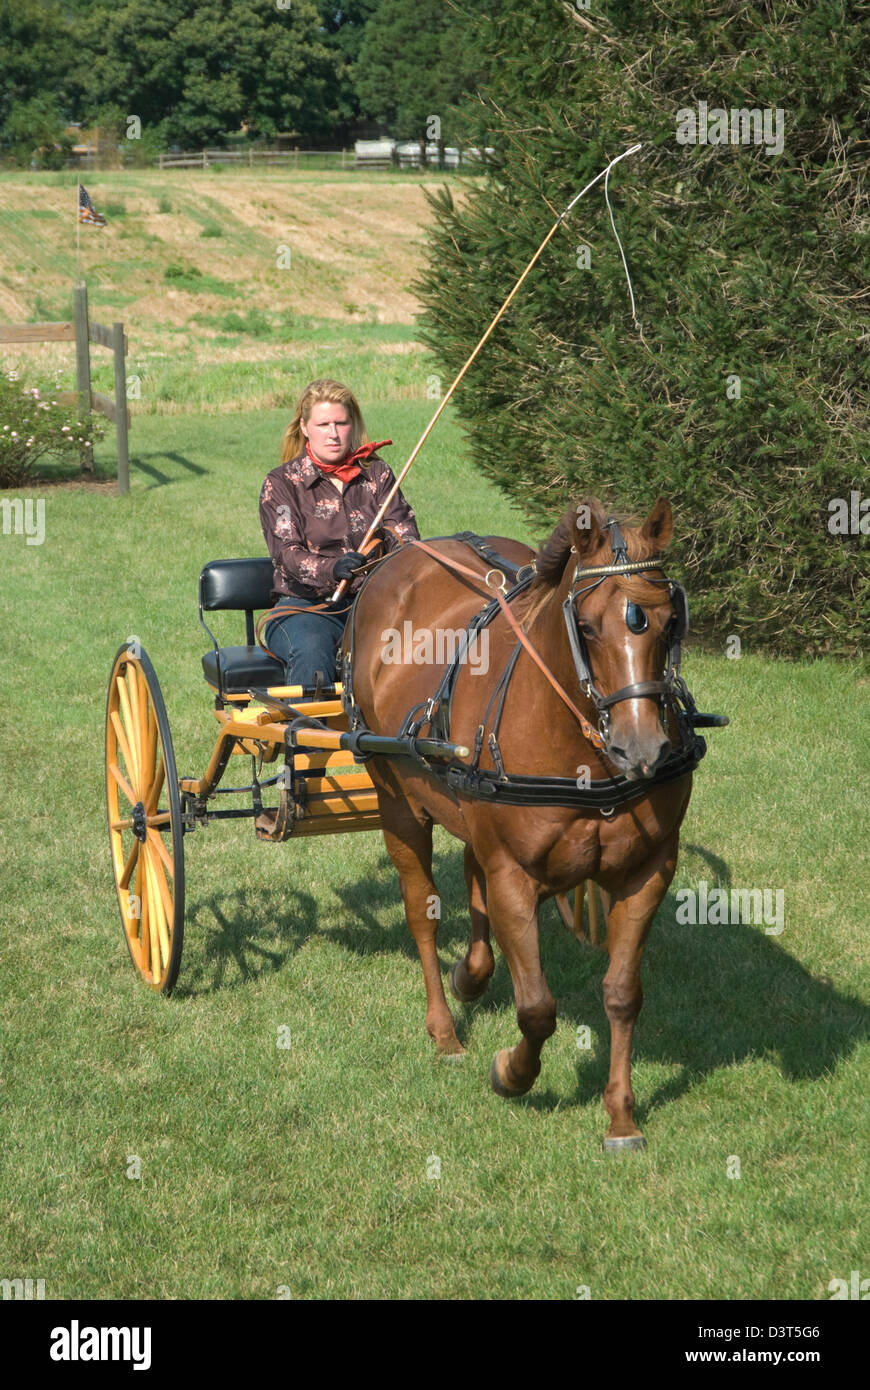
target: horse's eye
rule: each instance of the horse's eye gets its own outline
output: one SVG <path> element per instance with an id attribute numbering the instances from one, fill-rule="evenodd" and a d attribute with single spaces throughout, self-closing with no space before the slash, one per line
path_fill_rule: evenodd
<path id="1" fill-rule="evenodd" d="M 648 628 L 648 620 L 645 611 L 639 606 L 634 603 L 629 601 L 626 606 L 626 623 L 630 631 L 637 633 L 642 633 Z"/>

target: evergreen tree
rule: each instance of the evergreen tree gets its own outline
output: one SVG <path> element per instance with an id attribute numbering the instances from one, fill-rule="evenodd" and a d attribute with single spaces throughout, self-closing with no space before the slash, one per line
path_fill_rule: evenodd
<path id="1" fill-rule="evenodd" d="M 862 649 L 870 607 L 866 533 L 839 534 L 834 500 L 868 487 L 867 353 L 862 294 L 866 294 L 866 195 L 858 104 L 868 65 L 867 0 L 789 6 L 734 0 L 700 8 L 692 1 L 600 0 L 593 10 L 549 0 L 484 0 L 478 10 L 459 1 L 467 28 L 467 45 L 489 69 L 479 116 L 498 152 L 489 178 L 457 206 L 447 190 L 435 196 L 428 266 L 420 284 L 426 339 L 452 379 L 558 215 L 585 183 L 631 143 L 643 141 L 643 150 L 614 169 L 608 189 L 632 278 L 641 330 L 632 323 L 625 276 L 600 184 L 569 215 L 456 394 L 476 463 L 543 526 L 552 524 L 568 501 L 592 491 L 615 511 L 644 513 L 660 493 L 674 502 L 678 534 L 674 566 L 681 560 L 693 600 L 693 623 L 721 644 L 731 632 L 785 654 Z"/>

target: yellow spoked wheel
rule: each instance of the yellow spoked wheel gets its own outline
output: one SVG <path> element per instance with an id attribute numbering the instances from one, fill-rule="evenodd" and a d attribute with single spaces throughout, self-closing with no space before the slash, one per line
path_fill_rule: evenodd
<path id="1" fill-rule="evenodd" d="M 128 643 L 120 648 L 114 663 L 108 693 L 106 723 L 106 781 L 111 858 L 125 938 L 136 968 L 149 987 L 168 995 L 176 982 L 182 951 L 184 900 L 183 827 L 173 748 L 164 704 L 151 661 L 137 643 Z"/>

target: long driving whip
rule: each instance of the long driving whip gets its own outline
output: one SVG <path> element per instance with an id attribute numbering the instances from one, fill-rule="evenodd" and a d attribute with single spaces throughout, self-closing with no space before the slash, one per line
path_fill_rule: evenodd
<path id="1" fill-rule="evenodd" d="M 359 548 L 360 552 L 364 553 L 385 514 L 388 507 L 456 388 L 503 315 L 526 278 L 558 228 L 576 204 L 600 179 L 605 178 L 616 164 L 641 148 L 641 144 L 637 143 L 615 158 L 581 190 L 557 219 L 451 385 L 394 483 L 371 524 Z M 342 594 L 349 580 L 342 580 L 331 597 L 331 602 L 335 602 Z"/>

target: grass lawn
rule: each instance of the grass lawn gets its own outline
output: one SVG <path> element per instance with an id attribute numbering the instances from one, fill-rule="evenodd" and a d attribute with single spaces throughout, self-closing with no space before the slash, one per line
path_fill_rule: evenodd
<path id="1" fill-rule="evenodd" d="M 709 752 L 696 777 L 676 880 L 654 924 L 644 960 L 645 1001 L 634 1046 L 637 1116 L 649 1143 L 644 1153 L 612 1157 L 601 1150 L 609 1036 L 602 1003 L 606 955 L 580 946 L 547 904 L 542 925 L 542 958 L 560 1013 L 535 1089 L 523 1101 L 507 1103 L 487 1085 L 491 1056 L 518 1039 L 510 977 L 499 954 L 489 995 L 473 1006 L 453 1006 L 468 1056 L 460 1064 L 437 1062 L 424 1028 L 423 980 L 396 882 L 379 834 L 257 843 L 249 822 L 217 823 L 186 838 L 187 914 L 181 973 L 171 1000 L 152 995 L 138 980 L 125 948 L 111 871 L 104 799 L 105 688 L 118 645 L 136 635 L 155 665 L 169 715 L 179 775 L 202 775 L 218 733 L 199 661 L 209 641 L 199 627 L 196 601 L 199 570 L 211 559 L 264 553 L 257 494 L 299 391 L 314 375 L 350 379 L 365 411 L 371 437 L 394 439 L 384 456 L 399 466 L 433 412 L 431 362 L 413 336 L 413 304 L 405 288 L 420 234 L 422 197 L 404 180 L 366 182 L 378 197 L 367 202 L 361 252 L 370 252 L 371 279 L 354 272 L 337 178 L 103 174 L 87 186 L 96 205 L 116 205 L 105 243 L 87 242 L 99 319 L 125 318 L 143 393 L 133 402 L 130 493 L 29 484 L 14 494 L 45 501 L 45 543 L 4 533 L 0 661 L 0 1277 L 44 1279 L 47 1298 L 828 1299 L 830 1280 L 868 1277 L 867 673 L 838 662 L 782 663 L 689 650 L 684 669 L 700 707 L 730 714 L 731 727 L 708 735 Z M 450 408 L 408 478 L 406 490 L 425 536 L 465 529 L 541 539 L 483 477 L 472 469 Z M 68 315 L 69 274 L 9 216 L 17 208 L 61 216 L 70 191 L 60 178 L 23 175 L 0 188 L 0 224 L 18 258 L 0 279 L 0 314 L 15 319 Z M 679 919 L 680 889 L 713 887 L 783 891 L 783 932 L 771 935 L 761 923 L 687 926 Z M 439 831 L 435 866 L 444 911 L 438 948 L 445 968 L 465 949 L 468 931 L 460 845 Z M 299 293 L 280 298 L 264 251 L 297 209 Z M 216 614 L 215 630 L 226 641 L 241 640 L 234 615 Z M 114 432 L 97 449 L 98 471 L 111 478 Z M 37 360 L 66 372 L 72 385 L 71 347 Z M 196 289 L 196 270 L 229 290 Z M 340 183 L 359 202 L 369 197 L 352 178 Z"/>
<path id="2" fill-rule="evenodd" d="M 295 1297 L 573 1298 L 581 1285 L 596 1299 L 827 1298 L 829 1280 L 866 1267 L 866 892 L 867 859 L 859 769 L 867 751 L 866 688 L 850 667 L 690 655 L 686 668 L 700 705 L 729 712 L 732 728 L 712 735 L 685 826 L 682 863 L 648 945 L 634 1079 L 648 1151 L 615 1161 L 600 1149 L 609 1036 L 600 996 L 606 957 L 574 942 L 548 904 L 541 945 L 560 1020 L 535 1089 L 516 1105 L 497 1099 L 486 1082 L 492 1053 L 517 1039 L 511 984 L 501 958 L 487 999 L 457 1012 L 469 1055 L 460 1066 L 436 1062 L 423 1027 L 423 983 L 391 867 L 378 834 L 260 845 L 246 823 L 216 825 L 187 838 L 187 938 L 178 989 L 170 1001 L 151 995 L 137 980 L 124 946 L 110 874 L 102 787 L 105 684 L 117 645 L 135 633 L 152 657 L 167 703 L 180 775 L 202 773 L 217 733 L 198 661 L 207 644 L 196 619 L 196 575 L 208 558 L 263 553 L 255 502 L 286 416 L 275 413 L 137 419 L 131 496 L 46 488 L 45 544 L 4 536 L 2 705 L 3 1097 L 0 1269 L 46 1281 L 47 1297 L 272 1298 L 284 1287 Z M 461 434 L 448 414 L 407 486 L 426 535 L 467 526 L 531 538 L 497 493 L 463 464 Z M 675 892 L 698 882 L 785 890 L 784 929 L 678 925 Z M 445 966 L 463 951 L 467 930 L 460 846 L 439 832 L 437 876 L 445 907 L 440 946 Z M 373 432 L 392 434 L 401 460 L 429 414 L 424 404 L 399 401 L 369 411 Z M 828 731 L 825 758 L 807 757 L 812 729 Z M 577 1049 L 579 1026 L 590 1028 L 591 1048 Z"/>

